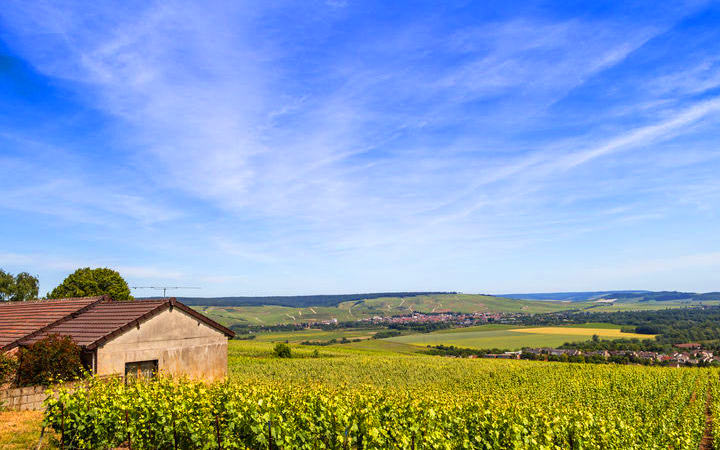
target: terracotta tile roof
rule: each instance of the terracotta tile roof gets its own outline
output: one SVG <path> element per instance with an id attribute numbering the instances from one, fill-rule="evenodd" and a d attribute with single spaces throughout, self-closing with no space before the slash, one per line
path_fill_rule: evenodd
<path id="1" fill-rule="evenodd" d="M 165 309 L 168 300 L 137 300 L 133 301 L 103 301 L 76 317 L 49 328 L 43 332 L 21 341 L 21 345 L 29 345 L 51 334 L 56 334 L 64 336 L 71 336 L 76 343 L 81 346 L 91 345 L 105 336 L 133 322 L 158 309 Z"/>
<path id="2" fill-rule="evenodd" d="M 44 309 L 53 311 L 44 313 L 56 319 L 45 325 L 33 325 L 32 316 L 37 314 L 36 308 L 41 302 L 32 302 L 22 313 L 13 315 L 16 322 L 30 321 L 23 329 L 13 333 L 10 341 L 16 345 L 28 345 L 51 334 L 71 336 L 76 343 L 90 349 L 94 348 L 109 340 L 133 326 L 141 323 L 168 308 L 176 307 L 197 319 L 231 337 L 235 334 L 228 329 L 172 298 L 166 299 L 137 300 L 124 302 L 114 301 L 108 298 L 97 297 L 85 300 L 84 308 L 77 308 L 76 299 L 55 302 Z M 0 309 L 0 324 L 2 323 L 2 308 L 8 307 L 3 305 Z M 0 334 L 4 338 L 4 329 L 0 326 Z"/>
<path id="3" fill-rule="evenodd" d="M 52 300 L 44 300 L 24 302 L 14 302 L 0 303 L 0 349 L 13 347 L 19 340 L 67 318 L 78 312 L 103 299 L 103 297 L 88 297 L 84 298 L 75 298 Z"/>

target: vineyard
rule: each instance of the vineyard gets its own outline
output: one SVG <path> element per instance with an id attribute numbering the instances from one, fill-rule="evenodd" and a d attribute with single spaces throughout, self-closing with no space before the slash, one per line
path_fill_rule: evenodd
<path id="1" fill-rule="evenodd" d="M 48 403 L 47 422 L 62 436 L 64 448 L 111 448 L 129 444 L 134 449 L 216 448 L 229 449 L 451 449 L 464 448 L 493 449 L 510 448 L 567 449 L 698 448 L 706 427 L 706 399 L 720 398 L 717 371 L 710 369 L 678 369 L 492 360 L 466 360 L 423 356 L 340 354 L 325 358 L 300 358 L 282 361 L 264 357 L 257 351 L 233 355 L 231 380 L 213 385 L 161 378 L 151 382 L 124 385 L 121 381 L 90 381 L 86 390 L 62 391 Z M 709 409 L 719 415 L 718 405 L 713 403 Z"/>

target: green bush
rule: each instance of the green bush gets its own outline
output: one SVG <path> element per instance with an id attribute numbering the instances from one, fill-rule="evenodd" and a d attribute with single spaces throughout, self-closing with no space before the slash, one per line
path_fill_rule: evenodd
<path id="1" fill-rule="evenodd" d="M 82 374 L 83 368 L 80 356 L 80 348 L 71 338 L 66 336 L 51 335 L 38 341 L 27 348 L 21 349 L 19 358 L 18 379 L 20 385 L 45 385 L 59 381 L 65 381 L 77 378 Z"/>
<path id="2" fill-rule="evenodd" d="M 1 386 L 12 381 L 16 374 L 18 363 L 16 358 L 6 353 L 0 353 L 0 386 Z"/>
<path id="3" fill-rule="evenodd" d="M 286 344 L 282 343 L 279 343 L 275 345 L 274 350 L 275 355 L 280 358 L 291 358 L 291 351 L 290 347 Z"/>
<path id="4" fill-rule="evenodd" d="M 376 333 L 371 337 L 374 339 L 382 339 L 399 336 L 403 333 L 397 330 L 384 330 Z"/>

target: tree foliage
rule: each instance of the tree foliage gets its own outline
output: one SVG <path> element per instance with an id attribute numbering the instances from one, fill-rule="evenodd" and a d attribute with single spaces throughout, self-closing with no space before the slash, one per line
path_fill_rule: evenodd
<path id="1" fill-rule="evenodd" d="M 46 385 L 53 382 L 74 379 L 82 374 L 82 366 L 80 354 L 80 348 L 71 338 L 66 336 L 51 335 L 38 341 L 27 348 L 21 349 L 19 358 L 18 379 L 20 385 Z"/>
<path id="2" fill-rule="evenodd" d="M 51 298 L 85 297 L 90 296 L 109 295 L 115 300 L 132 300 L 131 292 L 126 282 L 117 271 L 107 268 L 97 268 L 93 269 L 86 267 L 77 270 L 71 274 L 47 296 Z"/>
<path id="3" fill-rule="evenodd" d="M 37 277 L 33 276 L 26 272 L 21 272 L 14 276 L 0 269 L 0 301 L 25 301 L 37 298 L 39 289 L 39 282 Z"/>
<path id="4" fill-rule="evenodd" d="M 16 373 L 18 362 L 16 358 L 8 353 L 4 353 L 0 352 L 0 387 L 7 383 L 11 382 L 14 377 Z"/>
<path id="5" fill-rule="evenodd" d="M 282 343 L 279 343 L 275 345 L 274 350 L 275 355 L 280 358 L 291 358 L 291 351 L 290 347 L 286 344 Z"/>

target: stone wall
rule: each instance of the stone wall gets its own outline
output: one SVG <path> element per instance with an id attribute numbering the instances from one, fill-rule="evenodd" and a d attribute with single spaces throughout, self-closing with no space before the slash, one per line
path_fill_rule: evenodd
<path id="1" fill-rule="evenodd" d="M 0 404 L 5 409 L 22 411 L 31 410 L 42 410 L 44 401 L 46 398 L 45 390 L 48 388 L 45 386 L 29 386 L 31 387 L 14 388 L 10 389 L 0 390 Z"/>

